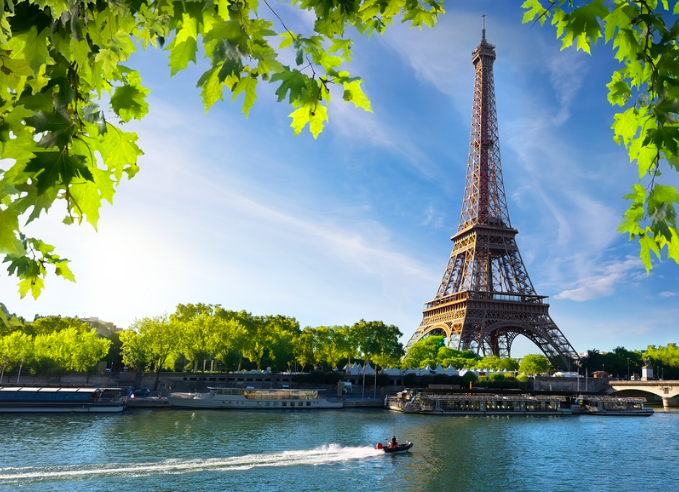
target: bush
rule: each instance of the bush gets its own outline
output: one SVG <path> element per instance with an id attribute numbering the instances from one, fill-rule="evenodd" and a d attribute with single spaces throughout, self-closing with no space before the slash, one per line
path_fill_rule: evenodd
<path id="1" fill-rule="evenodd" d="M 465 383 L 470 383 L 470 382 L 474 383 L 478 381 L 479 377 L 474 373 L 470 371 L 467 371 L 462 377 L 462 378 Z"/>
<path id="2" fill-rule="evenodd" d="M 488 380 L 494 382 L 504 381 L 505 377 L 503 373 L 495 372 L 496 373 L 492 373 L 488 376 Z"/>

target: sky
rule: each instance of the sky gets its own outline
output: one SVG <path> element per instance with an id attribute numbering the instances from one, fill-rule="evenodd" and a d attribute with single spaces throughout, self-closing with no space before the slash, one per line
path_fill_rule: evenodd
<path id="1" fill-rule="evenodd" d="M 511 221 L 526 269 L 538 294 L 549 296 L 551 317 L 577 351 L 645 348 L 679 341 L 679 264 L 665 260 L 647 274 L 638 256 L 638 245 L 615 231 L 628 204 L 623 198 L 638 178 L 635 166 L 612 138 L 613 109 L 606 100 L 606 84 L 616 67 L 611 46 L 600 41 L 591 54 L 561 49 L 552 28 L 522 23 L 521 2 L 474 1 L 450 3 L 435 29 L 416 30 L 397 24 L 381 36 L 357 38 L 349 71 L 364 78 L 362 87 L 372 103 L 373 114 L 344 103 L 337 92 L 329 109 L 330 122 L 316 140 L 306 130 L 296 138 L 290 126 L 290 107 L 276 102 L 276 84 L 259 85 L 258 98 L 247 119 L 240 111 L 242 101 L 217 103 L 206 115 L 195 83 L 207 66 L 204 60 L 171 78 L 165 51 L 138 53 L 126 64 L 139 70 L 149 93 L 150 115 L 126 128 L 139 134 L 141 173 L 120 185 L 112 207 L 104 203 L 98 228 L 62 225 L 63 211 L 56 208 L 25 230 L 58 247 L 56 253 L 71 260 L 77 284 L 49 275 L 41 298 L 18 299 L 16 279 L 1 271 L 0 299 L 10 311 L 32 320 L 36 314 L 101 318 L 126 329 L 137 319 L 173 313 L 178 303 L 210 303 L 259 315 L 280 314 L 297 318 L 301 326 L 350 325 L 360 320 L 380 320 L 400 328 L 404 345 L 422 320 L 423 303 L 432 300 L 444 273 L 460 218 L 468 155 L 474 74 L 471 53 L 481 40 L 481 15 L 486 14 L 486 38 L 497 49 L 494 73 L 503 175 Z M 310 19 L 280 4 L 279 13 L 290 27 L 309 34 Z M 519 337 L 512 348 L 513 357 L 540 352 L 529 340 Z M 677 176 L 666 175 L 667 184 L 679 185 Z"/>

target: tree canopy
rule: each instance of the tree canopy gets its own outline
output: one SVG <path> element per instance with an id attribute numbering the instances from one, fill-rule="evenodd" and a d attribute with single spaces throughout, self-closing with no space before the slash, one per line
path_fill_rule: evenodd
<path id="1" fill-rule="evenodd" d="M 551 363 L 548 358 L 543 355 L 533 354 L 529 354 L 522 358 L 519 369 L 522 373 L 530 375 L 539 375 L 543 373 L 548 373 L 552 368 Z"/>

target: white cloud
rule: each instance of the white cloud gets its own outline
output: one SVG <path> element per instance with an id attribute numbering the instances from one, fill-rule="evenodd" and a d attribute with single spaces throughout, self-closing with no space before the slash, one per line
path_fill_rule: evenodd
<path id="1" fill-rule="evenodd" d="M 662 291 L 664 292 L 660 292 L 659 295 L 661 297 L 667 298 L 679 296 L 679 292 L 673 291 Z"/>
<path id="2" fill-rule="evenodd" d="M 617 285 L 624 282 L 632 273 L 643 267 L 639 258 L 632 257 L 628 257 L 623 261 L 618 261 L 612 262 L 602 267 L 597 275 L 592 275 L 581 279 L 576 282 L 576 287 L 571 289 L 565 290 L 556 295 L 554 299 L 567 299 L 577 301 L 586 301 L 609 296 L 614 293 Z"/>

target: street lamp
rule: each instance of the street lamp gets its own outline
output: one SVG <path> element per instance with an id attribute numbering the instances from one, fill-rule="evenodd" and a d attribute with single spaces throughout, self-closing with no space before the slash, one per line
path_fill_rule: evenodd
<path id="1" fill-rule="evenodd" d="M 627 358 L 627 378 L 628 382 L 630 379 L 630 375 L 629 366 L 630 360 L 631 359 Z"/>

